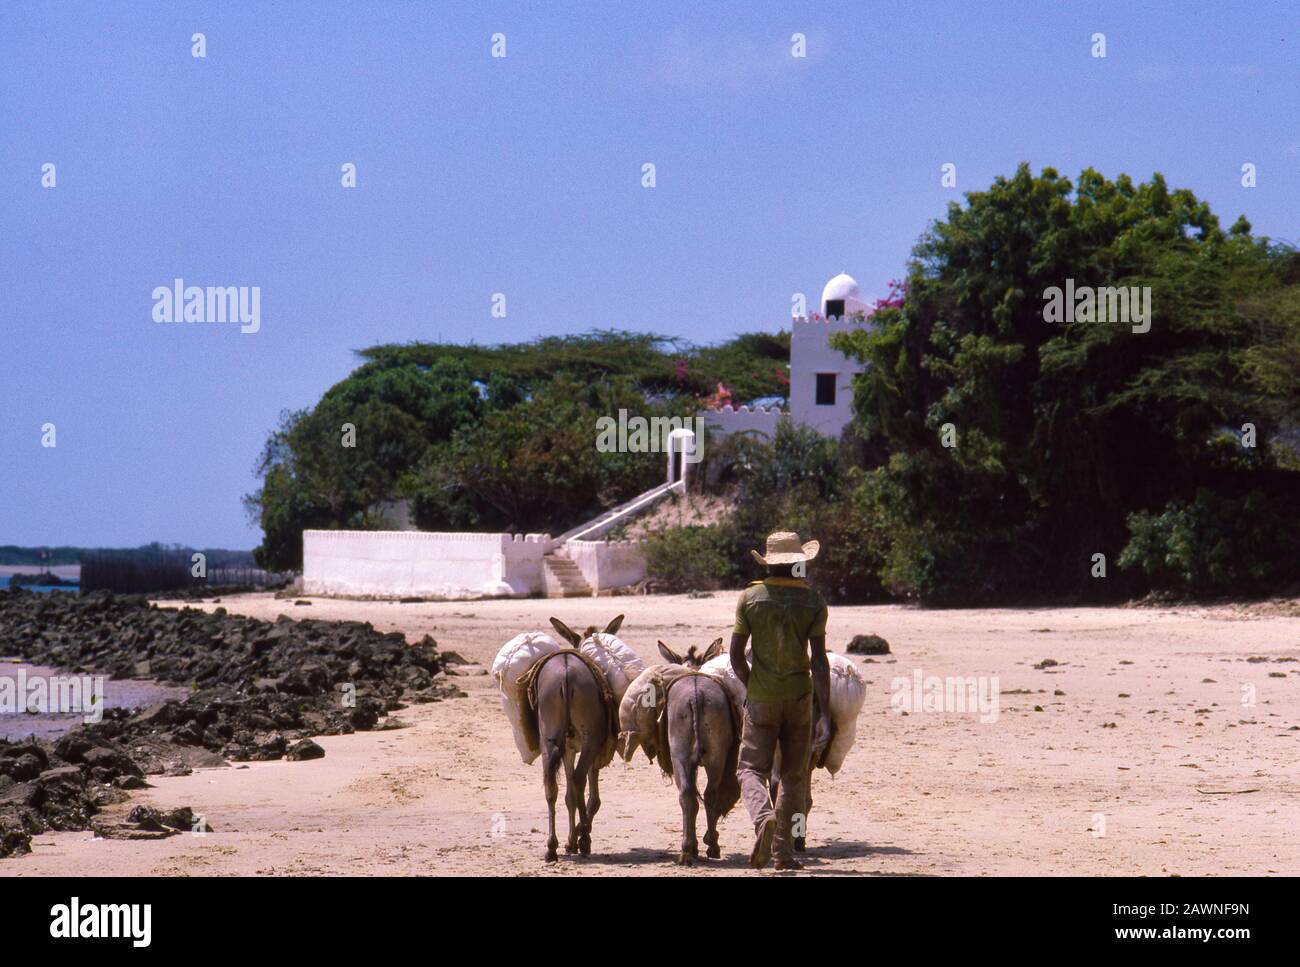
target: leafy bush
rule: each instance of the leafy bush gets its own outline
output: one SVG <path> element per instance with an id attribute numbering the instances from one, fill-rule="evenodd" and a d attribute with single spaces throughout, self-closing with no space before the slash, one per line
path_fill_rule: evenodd
<path id="1" fill-rule="evenodd" d="M 779 422 L 771 440 L 737 436 L 727 438 L 706 455 L 709 477 L 733 490 L 736 503 L 728 530 L 732 541 L 727 551 L 737 576 L 748 581 L 763 577 L 763 568 L 752 560 L 750 549 L 762 551 L 767 534 L 780 530 L 796 531 L 804 540 L 819 539 L 823 549 L 808 571 L 809 582 L 832 601 L 863 601 L 883 598 L 885 593 L 879 577 L 884 544 L 877 513 L 865 491 L 867 475 L 850 462 L 850 447 L 784 418 Z"/>
<path id="2" fill-rule="evenodd" d="M 424 529 L 559 533 L 655 485 L 661 480 L 663 454 L 602 452 L 596 449 L 598 419 L 625 410 L 647 418 L 684 416 L 694 407 L 688 402 L 648 403 L 624 381 L 585 383 L 559 375 L 528 400 L 488 413 L 480 423 L 458 430 L 445 445 L 432 449 L 404 485 L 404 491 L 414 499 L 417 523 Z"/>
<path id="3" fill-rule="evenodd" d="M 1192 502 L 1172 501 L 1162 513 L 1137 512 L 1127 518 L 1132 537 L 1119 558 L 1120 567 L 1141 569 L 1156 588 L 1200 595 L 1220 594 L 1273 588 L 1300 580 L 1300 524 L 1291 501 L 1272 498 L 1258 491 L 1239 497 L 1226 497 L 1201 489 Z"/>
<path id="4" fill-rule="evenodd" d="M 714 589 L 728 585 L 734 581 L 735 569 L 729 556 L 732 540 L 727 528 L 718 526 L 689 526 L 668 528 L 653 532 L 646 540 L 647 576 L 659 589 L 674 593 Z"/>

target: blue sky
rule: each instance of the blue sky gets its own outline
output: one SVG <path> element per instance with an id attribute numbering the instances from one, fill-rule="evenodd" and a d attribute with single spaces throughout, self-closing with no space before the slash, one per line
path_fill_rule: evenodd
<path id="1" fill-rule="evenodd" d="M 911 245 L 948 202 L 1027 161 L 1074 175 L 1087 166 L 1146 179 L 1154 170 L 1207 199 L 1226 225 L 1244 212 L 1259 233 L 1297 241 L 1300 226 L 1300 3 L 647 3 L 2 4 L 0 21 L 0 543 L 129 546 L 152 540 L 250 548 L 261 539 L 241 508 L 259 449 L 282 409 L 309 406 L 356 365 L 354 350 L 380 342 L 432 339 L 490 343 L 609 327 L 654 331 L 706 343 L 784 324 L 794 291 L 814 302 L 827 278 L 846 270 L 873 296 L 902 274 Z M 260 285 L 262 330 L 154 324 L 151 292 L 179 277 L 194 285 Z M 340 187 L 340 165 L 356 164 L 358 188 Z M 940 167 L 957 165 L 957 190 L 940 186 Z M 1240 186 L 1244 162 L 1258 166 L 1258 187 Z M 790 57 L 794 32 L 807 35 L 807 58 Z M 207 58 L 191 57 L 192 33 L 206 34 Z M 641 165 L 656 165 L 657 187 L 641 188 Z M 1106 34 L 1107 57 L 1089 56 L 1095 32 Z M 57 188 L 40 186 L 44 163 L 56 164 Z M 57 447 L 41 447 L 42 424 L 56 425 Z M 495 292 L 507 295 L 507 318 L 490 314 Z M 506 58 L 490 57 L 495 32 L 506 35 Z"/>

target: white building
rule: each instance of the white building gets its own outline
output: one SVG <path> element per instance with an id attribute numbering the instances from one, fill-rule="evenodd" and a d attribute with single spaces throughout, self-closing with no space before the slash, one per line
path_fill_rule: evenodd
<path id="1" fill-rule="evenodd" d="M 795 423 L 810 427 L 825 435 L 837 437 L 852 418 L 852 378 L 862 371 L 862 365 L 830 347 L 828 338 L 834 333 L 851 331 L 870 324 L 867 318 L 873 309 L 863 301 L 857 281 L 842 272 L 829 281 L 823 289 L 819 312 L 792 318 L 789 402 L 789 415 Z M 748 431 L 770 435 L 785 410 L 778 407 L 752 407 L 742 406 L 709 411 L 702 415 L 717 435 Z"/>

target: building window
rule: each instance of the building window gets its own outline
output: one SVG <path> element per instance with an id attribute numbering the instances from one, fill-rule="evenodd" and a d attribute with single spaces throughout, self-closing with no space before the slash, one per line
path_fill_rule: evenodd
<path id="1" fill-rule="evenodd" d="M 842 318 L 845 314 L 845 300 L 827 300 L 825 313 L 828 318 Z"/>
<path id="2" fill-rule="evenodd" d="M 834 406 L 836 401 L 836 373 L 817 373 L 816 378 L 816 406 Z"/>

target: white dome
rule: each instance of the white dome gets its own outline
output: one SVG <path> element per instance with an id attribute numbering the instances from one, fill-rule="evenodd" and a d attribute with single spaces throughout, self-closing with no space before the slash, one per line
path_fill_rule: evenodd
<path id="1" fill-rule="evenodd" d="M 860 301 L 860 295 L 858 283 L 849 275 L 842 273 L 833 278 L 825 285 L 822 295 L 823 307 L 828 300 L 851 300 Z"/>
<path id="2" fill-rule="evenodd" d="M 830 280 L 824 287 L 821 299 L 821 311 L 824 317 L 827 310 L 827 303 L 831 301 L 840 300 L 844 302 L 844 310 L 846 314 L 856 312 L 866 312 L 868 308 L 862 300 L 858 284 L 851 276 L 841 273 Z"/>

